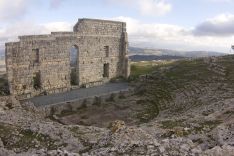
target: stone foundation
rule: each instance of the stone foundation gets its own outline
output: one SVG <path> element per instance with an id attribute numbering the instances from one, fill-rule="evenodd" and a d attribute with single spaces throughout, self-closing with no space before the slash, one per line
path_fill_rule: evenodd
<path id="1" fill-rule="evenodd" d="M 112 100 L 117 100 L 122 98 L 123 97 L 127 97 L 133 94 L 133 90 L 131 88 L 131 90 L 116 92 L 115 92 L 108 94 L 104 94 L 100 96 L 95 96 L 82 99 L 75 100 L 71 101 L 63 102 L 50 105 L 45 106 L 41 106 L 41 110 L 42 108 L 44 110 L 46 115 L 49 116 L 53 115 L 57 115 L 61 114 L 62 111 L 76 111 L 81 108 L 84 107 L 90 107 L 96 104 L 103 103 L 104 103 L 111 99 Z"/>

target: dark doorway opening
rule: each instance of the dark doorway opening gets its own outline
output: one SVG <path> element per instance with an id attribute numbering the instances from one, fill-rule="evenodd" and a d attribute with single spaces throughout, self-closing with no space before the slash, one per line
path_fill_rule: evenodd
<path id="1" fill-rule="evenodd" d="M 78 72 L 79 74 L 78 68 L 79 70 L 78 66 L 79 50 L 78 46 L 75 45 L 71 47 L 70 52 L 70 82 L 72 86 L 75 86 L 79 84 L 79 82 L 78 77 L 79 79 Z"/>
<path id="2" fill-rule="evenodd" d="M 103 77 L 104 77 L 108 78 L 109 76 L 109 63 L 107 63 L 103 65 Z"/>
<path id="3" fill-rule="evenodd" d="M 36 72 L 35 74 L 34 72 L 33 81 L 33 86 L 35 90 L 39 90 L 41 87 L 41 76 L 40 72 Z"/>
<path id="4" fill-rule="evenodd" d="M 32 58 L 33 56 L 33 62 L 35 63 L 39 63 L 39 49 L 38 48 L 36 49 L 32 49 L 33 53 Z"/>
<path id="5" fill-rule="evenodd" d="M 108 46 L 104 46 L 105 56 L 105 57 L 109 57 L 110 47 Z"/>

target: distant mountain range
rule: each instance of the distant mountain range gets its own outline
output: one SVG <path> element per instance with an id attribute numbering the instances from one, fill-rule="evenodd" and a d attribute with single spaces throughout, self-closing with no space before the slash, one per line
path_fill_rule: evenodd
<path id="1" fill-rule="evenodd" d="M 172 59 L 191 58 L 206 57 L 215 56 L 219 56 L 226 55 L 225 53 L 210 51 L 181 51 L 165 49 L 152 49 L 133 47 L 129 47 L 129 51 L 130 59 L 132 59 L 134 61 L 141 61 L 160 60 Z M 5 53 L 4 49 L 0 49 L 0 58 L 1 60 L 5 58 Z"/>
<path id="2" fill-rule="evenodd" d="M 0 49 L 0 60 L 4 59 L 5 57 L 5 53 L 4 49 Z"/>
<path id="3" fill-rule="evenodd" d="M 146 58 L 151 57 L 156 57 L 163 56 L 170 57 L 174 56 L 174 57 L 191 58 L 207 57 L 214 56 L 219 56 L 228 55 L 226 54 L 221 52 L 207 51 L 181 51 L 165 49 L 151 49 L 141 48 L 133 47 L 129 47 L 129 54 L 131 57 L 135 58 L 139 58 L 140 55 L 141 56 Z M 135 56 L 133 57 L 133 55 L 139 55 L 139 56 Z"/>
<path id="4" fill-rule="evenodd" d="M 135 62 L 141 61 L 145 61 L 160 60 L 168 60 L 177 59 L 175 60 L 186 58 L 184 57 L 178 56 L 164 55 L 160 56 L 154 55 L 133 55 L 129 56 L 130 59 Z"/>

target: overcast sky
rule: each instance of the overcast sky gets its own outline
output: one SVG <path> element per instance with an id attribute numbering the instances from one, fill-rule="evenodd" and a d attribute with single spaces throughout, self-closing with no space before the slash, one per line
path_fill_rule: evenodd
<path id="1" fill-rule="evenodd" d="M 181 50 L 208 50 L 225 52 L 229 52 L 232 44 L 234 44 L 234 0 L 0 0 L 0 49 L 4 49 L 5 42 L 16 41 L 18 35 L 40 34 L 49 33 L 52 31 L 72 31 L 73 25 L 77 22 L 78 18 L 96 18 L 118 20 L 127 22 L 127 29 L 129 36 L 130 45 L 139 47 L 158 48 L 163 48 Z"/>

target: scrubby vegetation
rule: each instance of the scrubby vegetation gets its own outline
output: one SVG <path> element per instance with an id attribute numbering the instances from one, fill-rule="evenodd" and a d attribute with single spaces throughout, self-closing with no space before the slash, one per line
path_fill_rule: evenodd
<path id="1" fill-rule="evenodd" d="M 3 95 L 8 95 L 9 93 L 8 84 L 6 74 L 2 75 L 0 75 L 0 96 Z"/>
<path id="2" fill-rule="evenodd" d="M 14 151 L 15 153 L 30 152 L 32 148 L 34 153 L 40 153 L 41 155 L 53 152 L 57 155 L 61 153 L 73 152 L 88 155 L 139 155 L 146 154 L 150 155 L 154 154 L 163 155 L 199 155 L 205 153 L 220 153 L 230 152 L 225 155 L 231 155 L 234 150 L 233 146 L 234 110 L 233 104 L 234 100 L 234 56 L 181 60 L 174 62 L 143 62 L 133 63 L 131 70 L 130 86 L 133 86 L 134 92 L 124 93 L 117 95 L 113 94 L 105 100 L 96 97 L 93 101 L 89 100 L 85 100 L 79 108 L 75 109 L 68 104 L 61 113 L 60 115 L 55 115 L 56 109 L 51 109 L 51 117 L 46 119 L 40 109 L 30 106 L 25 110 L 27 104 L 22 106 L 12 97 L 2 97 L 3 101 L 0 108 L 1 117 L 0 126 L 0 145 L 6 150 Z M 226 152 L 220 152 L 221 149 Z"/>
<path id="3" fill-rule="evenodd" d="M 0 137 L 5 147 L 6 148 L 10 150 L 16 148 L 21 150 L 17 152 L 19 152 L 26 151 L 31 148 L 35 148 L 39 149 L 42 148 L 46 148 L 52 150 L 52 149 L 56 149 L 61 146 L 65 146 L 63 145 L 56 144 L 56 140 L 51 139 L 49 136 L 42 134 L 33 132 L 29 129 L 21 129 L 20 127 L 14 126 L 8 124 L 0 123 Z"/>
<path id="4" fill-rule="evenodd" d="M 137 76 L 140 81 L 138 86 L 136 94 L 141 97 L 145 106 L 145 110 L 141 112 L 137 115 L 142 119 L 143 122 L 149 121 L 154 118 L 158 115 L 160 111 L 170 110 L 172 114 L 176 113 L 178 114 L 197 107 L 208 104 L 207 102 L 214 102 L 221 98 L 228 98 L 232 97 L 232 92 L 229 92 L 229 94 L 225 94 L 230 86 L 233 90 L 234 74 L 233 68 L 234 66 L 234 56 L 226 56 L 222 57 L 216 60 L 208 59 L 181 60 L 176 62 L 172 62 L 168 64 L 160 64 L 156 66 L 145 63 L 139 64 L 141 63 L 133 64 L 132 67 L 132 72 L 133 76 Z M 217 94 L 217 96 L 208 97 L 200 98 L 204 96 L 210 94 Z M 138 76 L 143 74 L 150 74 L 142 79 Z"/>
<path id="5" fill-rule="evenodd" d="M 207 106 L 221 100 L 231 98 L 234 94 L 231 87 L 234 79 L 234 74 L 232 70 L 234 66 L 234 56 L 226 57 L 213 58 L 187 59 L 176 61 L 166 61 L 134 62 L 132 63 L 130 81 L 135 88 L 135 93 L 133 96 L 125 97 L 119 96 L 119 99 L 115 100 L 114 94 L 108 99 L 102 102 L 97 96 L 92 105 L 97 107 L 87 108 L 85 111 L 89 119 L 83 121 L 88 122 L 93 119 L 87 114 L 93 115 L 93 113 L 101 111 L 106 112 L 100 117 L 98 114 L 98 118 L 104 118 L 105 115 L 112 117 L 108 112 L 111 111 L 123 115 L 127 114 L 131 119 L 126 121 L 139 124 L 148 122 L 163 114 L 171 116 L 182 114 L 194 109 L 199 109 L 200 107 Z M 73 116 L 77 115 L 79 119 L 81 115 L 80 110 L 76 111 L 72 111 L 70 109 L 63 111 L 60 117 Z M 202 110 L 202 115 L 207 116 L 213 112 L 212 108 L 207 110 Z"/>
<path id="6" fill-rule="evenodd" d="M 146 61 L 142 62 L 133 62 L 131 65 L 131 74 L 129 79 L 133 80 L 138 78 L 141 75 L 149 74 L 156 70 L 159 66 L 163 66 L 171 63 L 174 61 L 151 61 L 145 62 Z"/>
<path id="7" fill-rule="evenodd" d="M 184 120 L 176 120 L 178 121 L 172 120 L 165 120 L 161 122 L 162 126 L 161 127 L 165 129 L 171 129 L 175 127 L 180 127 L 178 126 L 182 127 L 185 127 L 186 125 L 184 122 Z"/>

